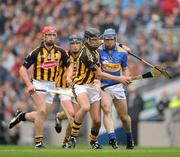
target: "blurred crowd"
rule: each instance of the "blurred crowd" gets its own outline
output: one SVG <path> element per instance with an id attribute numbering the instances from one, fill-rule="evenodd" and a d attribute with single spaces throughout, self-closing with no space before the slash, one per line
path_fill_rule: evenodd
<path id="1" fill-rule="evenodd" d="M 171 71 L 174 77 L 178 76 L 179 72 L 177 66 L 180 47 L 180 0 L 50 0 L 0 0 L 0 122 L 4 121 L 8 122 L 14 113 L 17 107 L 27 111 L 33 110 L 32 101 L 25 91 L 24 86 L 19 78 L 18 70 L 21 65 L 25 55 L 26 55 L 40 43 L 41 37 L 41 28 L 45 25 L 54 25 L 58 30 L 58 44 L 68 50 L 68 36 L 75 33 L 83 34 L 83 31 L 88 27 L 97 27 L 102 33 L 107 27 L 115 28 L 118 34 L 118 40 L 119 42 L 129 46 L 135 54 L 143 58 L 153 64 L 160 64 Z M 130 57 L 129 60 L 129 65 L 132 75 L 136 75 L 147 70 L 147 67 L 141 62 Z"/>

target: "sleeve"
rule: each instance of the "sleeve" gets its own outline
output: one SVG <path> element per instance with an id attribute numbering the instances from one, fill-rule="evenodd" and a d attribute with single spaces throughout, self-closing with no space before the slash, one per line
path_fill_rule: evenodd
<path id="1" fill-rule="evenodd" d="M 123 53 L 121 64 L 123 69 L 127 67 L 128 65 L 127 61 L 128 63 L 128 60 L 127 53 Z"/>
<path id="2" fill-rule="evenodd" d="M 70 64 L 70 57 L 69 56 L 64 49 L 59 50 L 61 51 L 62 55 L 62 66 L 68 67 Z"/>
<path id="3" fill-rule="evenodd" d="M 38 53 L 39 51 L 39 49 L 36 49 L 34 50 L 25 57 L 24 61 L 23 66 L 27 69 L 33 64 L 36 62 Z"/>
<path id="4" fill-rule="evenodd" d="M 88 68 L 93 71 L 96 71 L 97 67 L 97 65 L 98 65 L 96 60 L 95 60 L 93 56 L 87 48 L 83 48 L 85 49 L 82 49 L 82 53 L 80 57 L 80 59 L 86 66 Z"/>

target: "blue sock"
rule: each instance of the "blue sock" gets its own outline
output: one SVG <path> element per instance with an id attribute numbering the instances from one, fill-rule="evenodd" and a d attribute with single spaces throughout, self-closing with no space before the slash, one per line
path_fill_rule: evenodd
<path id="1" fill-rule="evenodd" d="M 116 138 L 115 132 L 112 132 L 108 134 L 109 140 L 113 139 L 117 139 Z"/>
<path id="2" fill-rule="evenodd" d="M 133 132 L 126 132 L 126 136 L 128 141 L 132 141 L 133 140 L 132 133 Z"/>

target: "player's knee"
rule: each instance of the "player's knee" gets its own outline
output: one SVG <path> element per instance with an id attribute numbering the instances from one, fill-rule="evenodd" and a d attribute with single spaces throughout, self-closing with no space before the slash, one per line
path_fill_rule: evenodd
<path id="1" fill-rule="evenodd" d="M 75 115 L 74 111 L 72 110 L 68 110 L 69 115 L 72 117 L 76 116 Z"/>
<path id="2" fill-rule="evenodd" d="M 128 120 L 128 115 L 124 115 L 120 116 L 120 118 L 122 122 L 122 123 L 126 123 Z"/>
<path id="3" fill-rule="evenodd" d="M 83 106 L 80 108 L 84 111 L 82 112 L 89 112 L 90 108 L 90 105 L 86 105 L 88 106 Z"/>
<path id="4" fill-rule="evenodd" d="M 47 112 L 46 109 L 43 108 L 39 110 L 39 112 L 40 116 L 44 118 L 45 120 L 47 116 Z"/>
<path id="5" fill-rule="evenodd" d="M 112 111 L 110 107 L 106 106 L 104 106 L 103 110 L 104 114 L 107 114 L 105 115 L 109 114 L 108 115 L 111 114 Z"/>

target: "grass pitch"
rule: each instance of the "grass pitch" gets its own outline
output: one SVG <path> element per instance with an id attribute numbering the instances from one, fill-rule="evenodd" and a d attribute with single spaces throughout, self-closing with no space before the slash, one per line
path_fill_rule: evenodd
<path id="1" fill-rule="evenodd" d="M 32 146 L 10 146 L 6 145 L 8 146 L 0 146 L 0 157 L 180 157 L 180 148 L 167 148 L 169 147 L 163 148 L 147 148 L 137 147 L 136 146 L 134 150 L 127 150 L 122 146 L 118 149 L 117 150 L 113 150 L 110 146 L 104 146 L 102 150 L 93 150 L 91 149 L 87 146 L 79 145 L 74 149 L 63 149 L 59 147 L 55 146 L 54 147 L 50 146 L 48 148 L 44 149 L 36 149 Z"/>

